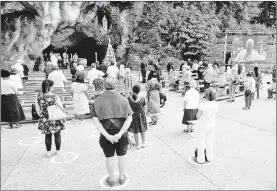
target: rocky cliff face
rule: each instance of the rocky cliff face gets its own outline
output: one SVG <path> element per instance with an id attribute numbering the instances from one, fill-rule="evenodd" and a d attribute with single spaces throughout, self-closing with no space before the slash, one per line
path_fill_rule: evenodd
<path id="1" fill-rule="evenodd" d="M 111 37 L 112 43 L 116 43 L 118 48 L 124 51 L 124 49 L 128 36 L 129 28 L 128 21 L 123 18 L 128 17 L 129 11 L 119 9 L 111 6 L 109 2 L 1 2 L 2 7 L 1 12 L 1 29 L 2 61 L 3 67 L 7 67 L 18 62 L 24 62 L 30 65 L 34 64 L 35 59 L 41 55 L 43 50 L 51 44 L 56 48 L 61 48 L 73 46 L 82 38 L 90 37 L 95 39 L 98 44 L 107 44 L 107 37 Z M 108 18 L 108 22 L 109 30 L 104 30 L 102 26 L 102 22 L 99 23 L 104 15 Z M 109 36 L 116 26 L 122 29 L 118 37 L 113 37 Z M 123 51 L 115 51 L 119 54 Z"/>

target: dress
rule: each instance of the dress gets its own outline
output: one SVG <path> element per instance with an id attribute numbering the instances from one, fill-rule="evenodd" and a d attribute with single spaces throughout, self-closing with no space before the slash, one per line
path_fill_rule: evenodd
<path id="1" fill-rule="evenodd" d="M 100 78 L 96 78 L 93 80 L 93 84 L 95 87 L 95 91 L 103 91 L 104 89 L 104 79 Z"/>
<path id="2" fill-rule="evenodd" d="M 159 95 L 161 87 L 159 83 L 156 81 L 150 80 L 147 82 L 146 89 L 148 102 L 147 107 L 149 113 L 152 114 L 159 114 L 160 112 L 160 97 Z"/>
<path id="3" fill-rule="evenodd" d="M 132 122 L 130 126 L 129 131 L 133 133 L 142 133 L 147 131 L 147 123 L 145 109 L 146 101 L 145 103 L 145 98 L 142 97 L 140 100 L 136 101 L 134 101 L 132 97 L 128 97 L 129 105 L 130 103 L 131 108 L 133 111 L 134 112 L 132 116 Z"/>
<path id="4" fill-rule="evenodd" d="M 38 129 L 42 131 L 40 132 L 43 134 L 55 133 L 61 130 L 65 129 L 64 123 L 61 120 L 51 121 L 48 120 L 49 116 L 48 115 L 48 109 L 47 111 L 48 106 L 52 106 L 53 105 L 58 101 L 60 101 L 58 96 L 57 96 L 53 94 L 47 94 L 39 93 L 37 97 L 37 103 L 40 109 L 39 115 L 40 117 L 38 125 Z"/>
<path id="5" fill-rule="evenodd" d="M 85 91 L 88 89 L 86 85 L 82 83 L 73 82 L 72 85 L 71 90 L 73 93 L 73 98 L 74 114 L 78 115 L 82 115 L 86 114 L 90 112 L 88 100 L 85 94 Z"/>

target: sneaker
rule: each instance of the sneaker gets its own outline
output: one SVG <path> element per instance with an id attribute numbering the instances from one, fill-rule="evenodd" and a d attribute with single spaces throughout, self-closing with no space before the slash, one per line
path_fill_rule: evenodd
<path id="1" fill-rule="evenodd" d="M 245 110 L 248 110 L 248 107 L 244 107 L 241 109 Z"/>
<path id="2" fill-rule="evenodd" d="M 122 185 L 126 182 L 127 178 L 125 174 L 124 173 L 124 178 L 122 180 L 120 177 L 119 181 L 120 185 Z"/>
<path id="3" fill-rule="evenodd" d="M 106 180 L 106 183 L 111 187 L 113 187 L 115 185 L 115 181 L 114 180 L 110 180 L 110 178 L 109 176 Z"/>
<path id="4" fill-rule="evenodd" d="M 55 154 L 56 155 L 60 155 L 60 151 L 56 151 Z"/>
<path id="5" fill-rule="evenodd" d="M 145 148 L 149 145 L 145 143 L 146 144 L 142 144 L 142 146 L 140 147 Z"/>
<path id="6" fill-rule="evenodd" d="M 45 155 L 46 157 L 50 157 L 51 156 L 51 152 L 49 150 Z"/>

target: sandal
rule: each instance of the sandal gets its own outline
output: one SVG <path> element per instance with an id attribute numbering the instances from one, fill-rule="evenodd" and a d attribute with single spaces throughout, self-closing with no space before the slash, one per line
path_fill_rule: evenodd
<path id="1" fill-rule="evenodd" d="M 109 176 L 106 180 L 106 183 L 111 187 L 113 187 L 115 185 L 115 181 L 114 180 L 110 180 L 110 178 Z"/>

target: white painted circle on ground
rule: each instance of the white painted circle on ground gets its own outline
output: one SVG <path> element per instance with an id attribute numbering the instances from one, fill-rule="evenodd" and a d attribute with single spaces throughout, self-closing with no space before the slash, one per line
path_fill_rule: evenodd
<path id="1" fill-rule="evenodd" d="M 117 182 L 116 180 L 115 186 L 111 187 L 107 184 L 105 180 L 110 176 L 108 175 L 104 177 L 100 180 L 100 184 L 103 188 L 108 189 L 119 189 L 124 187 L 129 183 L 130 179 L 128 175 L 126 174 L 125 174 L 127 178 L 126 182 L 122 185 L 119 184 L 119 173 L 114 174 L 116 175 Z"/>
<path id="2" fill-rule="evenodd" d="M 206 162 L 202 164 L 196 162 L 195 160 L 195 156 L 190 156 L 188 159 L 188 161 L 192 164 L 200 166 L 204 165 L 207 166 L 211 164 L 211 162 Z"/>
<path id="3" fill-rule="evenodd" d="M 70 152 L 66 152 L 64 153 L 60 153 L 60 154 L 55 156 L 51 158 L 51 162 L 55 164 L 66 164 L 71 162 L 77 159 L 78 158 L 78 154 L 76 153 Z"/>
<path id="4" fill-rule="evenodd" d="M 42 140 L 42 138 L 40 137 L 31 137 L 23 139 L 18 142 L 19 145 L 23 145 L 26 146 L 40 143 Z"/>
<path id="5" fill-rule="evenodd" d="M 100 132 L 98 131 L 93 131 L 91 134 L 91 136 L 98 138 L 100 137 Z"/>

